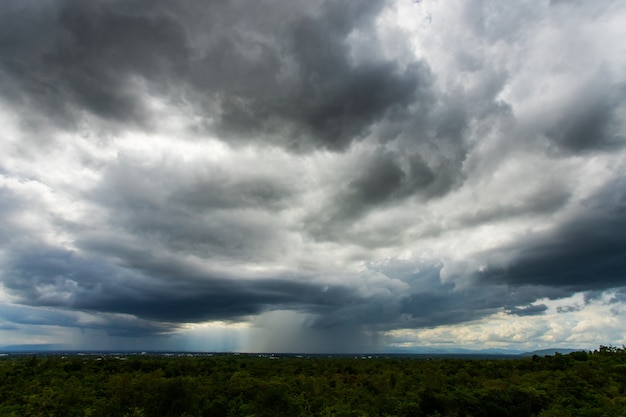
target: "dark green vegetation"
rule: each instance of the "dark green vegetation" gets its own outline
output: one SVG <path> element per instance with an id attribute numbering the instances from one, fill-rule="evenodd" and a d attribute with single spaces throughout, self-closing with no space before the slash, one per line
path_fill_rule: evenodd
<path id="1" fill-rule="evenodd" d="M 0 416 L 127 417 L 150 416 L 158 417 L 179 416 L 482 416 L 626 416 L 626 349 L 602 346 L 598 351 L 510 360 L 490 360 L 448 359 L 422 360 L 403 358 L 302 358 L 290 357 L 271 360 L 267 357 L 231 356 L 165 358 L 148 356 L 130 356 L 126 359 L 88 356 L 5 357 L 0 362 Z"/>

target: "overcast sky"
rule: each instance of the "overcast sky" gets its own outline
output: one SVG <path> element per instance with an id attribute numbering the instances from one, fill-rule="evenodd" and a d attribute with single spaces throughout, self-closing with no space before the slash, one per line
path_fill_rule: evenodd
<path id="1" fill-rule="evenodd" d="M 626 343 L 626 3 L 620 0 L 539 0 L 508 2 L 493 0 L 396 0 L 392 1 L 310 0 L 211 1 L 207 0 L 2 0 L 0 12 L 0 346 L 27 344 L 78 349 L 162 349 L 327 352 L 412 350 L 420 347 L 529 350 L 550 347 L 592 348 Z"/>

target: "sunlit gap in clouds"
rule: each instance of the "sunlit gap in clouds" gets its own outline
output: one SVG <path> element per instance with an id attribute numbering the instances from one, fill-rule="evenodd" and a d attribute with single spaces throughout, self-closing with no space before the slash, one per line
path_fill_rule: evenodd
<path id="1" fill-rule="evenodd" d="M 500 311 L 480 319 L 466 323 L 462 326 L 447 325 L 426 329 L 397 329 L 386 332 L 389 346 L 408 351 L 424 347 L 437 348 L 443 350 L 456 348 L 461 346 L 471 349 L 499 348 L 521 351 L 549 348 L 562 342 L 576 349 L 586 349 L 600 345 L 608 338 L 614 338 L 616 344 L 626 344 L 626 338 L 622 333 L 622 321 L 620 317 L 626 312 L 623 304 L 618 301 L 619 294 L 614 290 L 595 294 L 576 293 L 569 297 L 557 299 L 540 299 L 530 305 L 511 309 L 505 312 Z"/>
<path id="2" fill-rule="evenodd" d="M 250 340 L 255 337 L 257 332 L 249 322 L 229 323 L 221 321 L 212 321 L 214 322 L 196 323 L 190 323 L 183 325 L 173 338 L 177 339 L 176 345 L 182 350 L 198 352 L 250 352 L 249 348 L 255 344 Z"/>

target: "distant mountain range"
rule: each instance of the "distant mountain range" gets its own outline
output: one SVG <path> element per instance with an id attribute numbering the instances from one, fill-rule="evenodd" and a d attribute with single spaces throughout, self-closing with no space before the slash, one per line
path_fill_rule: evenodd
<path id="1" fill-rule="evenodd" d="M 584 349 L 562 348 L 549 348 L 531 351 L 516 350 L 510 349 L 499 349 L 495 348 L 491 349 L 484 349 L 476 350 L 461 348 L 441 348 L 422 347 L 409 350 L 395 350 L 389 353 L 400 354 L 435 355 L 459 355 L 463 356 L 470 355 L 476 355 L 483 356 L 488 355 L 519 356 L 523 357 L 536 355 L 541 356 L 553 355 L 557 353 L 562 354 L 568 354 L 574 352 L 583 350 Z"/>
<path id="2" fill-rule="evenodd" d="M 552 348 L 550 349 L 545 349 L 537 350 L 530 352 L 525 352 L 520 355 L 523 356 L 534 356 L 532 355 L 542 356 L 553 355 L 557 353 L 562 354 L 568 354 L 574 352 L 583 351 L 583 349 L 578 349 L 556 348 Z"/>

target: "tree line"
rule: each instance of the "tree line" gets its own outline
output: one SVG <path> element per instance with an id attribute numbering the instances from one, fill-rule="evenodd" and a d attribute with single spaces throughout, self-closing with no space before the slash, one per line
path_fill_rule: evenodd
<path id="1" fill-rule="evenodd" d="M 284 357 L 274 360 L 264 357 L 226 355 L 209 357 L 101 356 L 10 356 L 0 359 L 0 416 L 39 417 L 147 417 L 344 416 L 424 416 L 511 417 L 626 416 L 626 352 L 624 348 L 602 346 L 596 350 L 514 359 L 449 359 L 313 357 L 309 358 Z"/>

